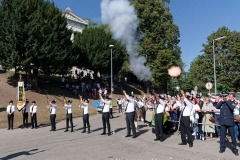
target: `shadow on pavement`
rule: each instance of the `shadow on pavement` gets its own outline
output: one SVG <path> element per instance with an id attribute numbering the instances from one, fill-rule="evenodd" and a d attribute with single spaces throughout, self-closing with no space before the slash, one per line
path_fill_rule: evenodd
<path id="1" fill-rule="evenodd" d="M 126 127 L 122 127 L 124 128 L 117 128 L 115 131 L 115 133 L 119 132 L 126 129 Z"/>
<path id="2" fill-rule="evenodd" d="M 7 156 L 3 157 L 0 158 L 2 160 L 7 160 L 11 159 L 24 155 L 28 156 L 42 152 L 43 152 L 46 150 L 38 151 L 40 149 L 34 149 L 27 151 L 23 151 L 11 154 Z"/>

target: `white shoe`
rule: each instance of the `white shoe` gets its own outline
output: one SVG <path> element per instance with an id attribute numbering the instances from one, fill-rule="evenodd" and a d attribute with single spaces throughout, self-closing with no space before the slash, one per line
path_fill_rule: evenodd
<path id="1" fill-rule="evenodd" d="M 196 132 L 193 132 L 192 135 L 195 136 L 196 134 Z"/>

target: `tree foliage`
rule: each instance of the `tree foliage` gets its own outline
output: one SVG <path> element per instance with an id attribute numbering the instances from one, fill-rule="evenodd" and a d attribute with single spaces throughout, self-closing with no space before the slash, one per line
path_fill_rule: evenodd
<path id="1" fill-rule="evenodd" d="M 106 74 L 110 75 L 111 67 L 111 50 L 108 45 L 115 45 L 112 49 L 112 59 L 114 76 L 118 73 L 121 68 L 125 58 L 126 54 L 126 52 L 123 46 L 118 42 L 112 39 L 112 36 L 109 30 L 108 26 L 102 25 L 99 26 L 89 27 L 84 29 L 83 32 L 76 35 L 74 40 L 73 47 L 74 54 L 77 55 L 77 59 L 76 64 L 79 67 L 85 67 L 94 71 L 97 72 L 99 71 L 102 74 Z"/>
<path id="2" fill-rule="evenodd" d="M 239 82 L 240 78 L 239 74 L 240 70 L 240 32 L 235 31 L 231 31 L 226 27 L 222 27 L 208 37 L 208 41 L 207 44 L 203 44 L 203 55 L 198 56 L 191 64 L 190 71 L 190 78 L 193 84 L 199 86 L 203 89 L 206 82 L 211 81 L 214 83 L 214 75 L 213 54 L 213 39 L 215 43 L 214 44 L 215 54 L 216 68 L 217 90 L 221 92 L 239 90 L 240 88 Z M 214 40 L 222 36 L 226 36 L 226 38 L 219 40 Z"/>
<path id="3" fill-rule="evenodd" d="M 140 51 L 142 55 L 146 56 L 147 60 L 147 65 L 151 67 L 154 81 L 155 84 L 163 90 L 166 91 L 167 89 L 167 83 L 171 80 L 167 73 L 167 71 L 170 66 L 175 65 L 182 66 L 183 64 L 180 57 L 181 52 L 178 45 L 179 41 L 179 36 L 180 36 L 178 27 L 173 23 L 173 19 L 172 15 L 169 11 L 167 4 L 170 2 L 168 1 L 150 0 L 147 1 L 143 0 L 135 0 L 131 2 L 133 3 L 137 11 L 137 15 L 140 21 L 140 26 L 139 24 L 138 32 L 140 43 Z"/>
<path id="4" fill-rule="evenodd" d="M 60 10 L 56 8 L 52 2 L 43 0 L 2 0 L 0 8 L 0 17 L 1 21 L 0 34 L 0 50 L 1 64 L 8 69 L 18 67 L 31 74 L 34 79 L 34 83 L 37 84 L 37 78 L 39 70 L 46 74 L 57 73 L 67 70 L 71 63 L 68 63 L 73 59 L 73 55 L 71 55 L 71 46 L 72 44 L 70 40 L 71 32 L 66 27 L 67 23 Z"/>

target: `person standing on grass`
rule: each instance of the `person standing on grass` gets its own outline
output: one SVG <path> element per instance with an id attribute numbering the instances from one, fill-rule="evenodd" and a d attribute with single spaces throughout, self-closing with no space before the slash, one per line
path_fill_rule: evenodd
<path id="1" fill-rule="evenodd" d="M 15 110 L 15 106 L 13 105 L 13 101 L 11 101 L 13 100 L 9 101 L 9 104 L 6 109 L 8 120 L 8 130 L 11 130 L 9 129 L 13 130 L 14 115 Z"/>

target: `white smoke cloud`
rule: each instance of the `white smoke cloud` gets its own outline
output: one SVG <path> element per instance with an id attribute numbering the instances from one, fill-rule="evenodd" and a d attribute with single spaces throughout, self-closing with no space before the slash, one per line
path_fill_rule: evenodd
<path id="1" fill-rule="evenodd" d="M 146 66 L 145 65 L 146 61 L 146 57 L 140 56 L 136 50 L 138 46 L 138 42 L 136 38 L 136 30 L 139 24 L 134 7 L 130 5 L 129 1 L 127 0 L 102 0 L 101 7 L 102 22 L 108 24 L 109 24 L 110 29 L 114 37 L 113 38 L 120 41 L 122 44 L 126 46 L 127 53 L 129 54 L 129 60 L 130 66 L 134 74 L 141 80 L 151 80 L 151 71 L 150 67 Z"/>

